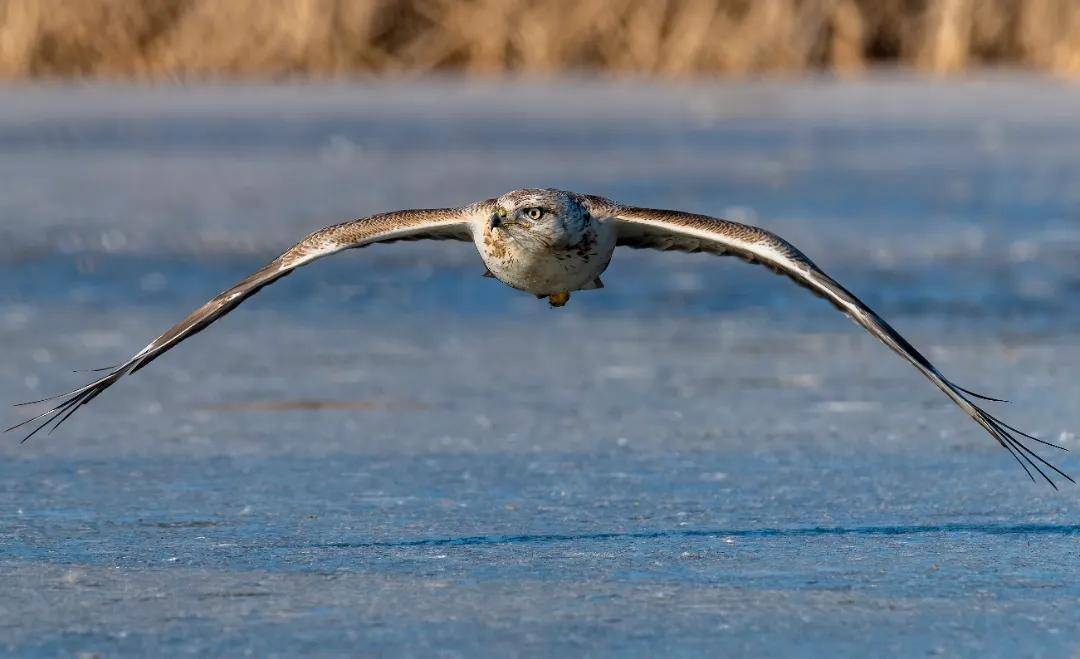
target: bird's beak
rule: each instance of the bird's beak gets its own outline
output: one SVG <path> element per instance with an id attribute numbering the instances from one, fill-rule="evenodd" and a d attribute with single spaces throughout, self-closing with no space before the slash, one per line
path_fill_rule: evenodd
<path id="1" fill-rule="evenodd" d="M 494 229 L 510 223 L 508 212 L 503 208 L 499 208 L 489 217 L 489 229 Z"/>

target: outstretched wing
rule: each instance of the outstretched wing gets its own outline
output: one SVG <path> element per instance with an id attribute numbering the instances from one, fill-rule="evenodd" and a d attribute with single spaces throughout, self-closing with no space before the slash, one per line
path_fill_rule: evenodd
<path id="1" fill-rule="evenodd" d="M 26 440 L 51 423 L 55 429 L 76 411 L 126 375 L 136 372 L 182 341 L 204 329 L 266 286 L 289 274 L 296 268 L 343 250 L 363 247 L 371 244 L 403 240 L 440 239 L 473 240 L 469 220 L 485 209 L 487 201 L 466 208 L 407 210 L 381 214 L 332 226 L 313 232 L 287 251 L 247 278 L 215 297 L 175 325 L 136 354 L 103 377 L 73 391 L 46 399 L 20 404 L 27 405 L 53 400 L 60 400 L 54 407 L 5 431 L 10 431 L 37 421 L 42 421 L 22 441 Z"/>
<path id="2" fill-rule="evenodd" d="M 705 216 L 676 211 L 623 207 L 598 197 L 586 197 L 587 203 L 593 207 L 593 215 L 610 217 L 616 228 L 617 244 L 629 247 L 733 255 L 751 263 L 760 263 L 787 277 L 825 299 L 910 363 L 983 428 L 1003 447 L 1008 450 L 1034 481 L 1029 465 L 1055 488 L 1055 484 L 1042 467 L 1046 467 L 1068 480 L 1075 482 L 1068 475 L 1038 455 L 1022 441 L 1021 437 L 1057 448 L 1066 449 L 1013 428 L 975 404 L 971 398 L 999 401 L 962 388 L 946 379 L 931 362 L 870 308 L 819 268 L 794 246 L 772 233 L 755 227 Z"/>

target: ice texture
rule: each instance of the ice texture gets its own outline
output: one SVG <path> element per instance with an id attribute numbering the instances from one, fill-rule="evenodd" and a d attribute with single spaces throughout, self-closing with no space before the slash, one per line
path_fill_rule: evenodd
<path id="1" fill-rule="evenodd" d="M 0 652 L 27 656 L 346 653 L 431 655 L 1074 656 L 1080 649 L 1080 494 L 1032 483 L 1000 447 L 911 368 L 824 302 L 762 268 L 701 255 L 618 252 L 600 290 L 579 293 L 561 310 L 490 280 L 469 244 L 383 245 L 335 256 L 269 287 L 230 316 L 102 395 L 53 435 L 0 443 Z M 73 387 L 90 376 L 70 371 L 120 362 L 191 310 L 319 226 L 388 209 L 464 204 L 520 186 L 560 186 L 639 205 L 682 208 L 760 224 L 782 234 L 889 320 L 957 383 L 1014 402 L 993 408 L 1010 423 L 1075 450 L 1080 423 L 1080 88 L 1042 79 L 1001 76 L 944 84 L 886 76 L 855 83 L 824 80 L 668 84 L 576 80 L 506 83 L 447 80 L 233 87 L 9 86 L 0 91 L 0 401 L 18 402 Z M 1076 458 L 1048 449 L 1041 452 L 1075 474 Z"/>

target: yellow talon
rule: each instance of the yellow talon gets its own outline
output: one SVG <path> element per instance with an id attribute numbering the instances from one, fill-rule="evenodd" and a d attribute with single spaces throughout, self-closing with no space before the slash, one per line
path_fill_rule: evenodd
<path id="1" fill-rule="evenodd" d="M 570 300 L 570 292 L 562 292 L 560 293 L 553 294 L 548 297 L 549 303 L 551 307 L 562 307 Z"/>

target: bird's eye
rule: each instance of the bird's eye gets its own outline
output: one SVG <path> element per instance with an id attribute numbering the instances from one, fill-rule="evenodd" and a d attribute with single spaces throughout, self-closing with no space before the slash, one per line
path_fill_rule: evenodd
<path id="1" fill-rule="evenodd" d="M 543 210 L 537 207 L 533 207 L 526 210 L 526 214 L 529 218 L 533 220 L 537 220 L 541 218 L 543 214 Z"/>

